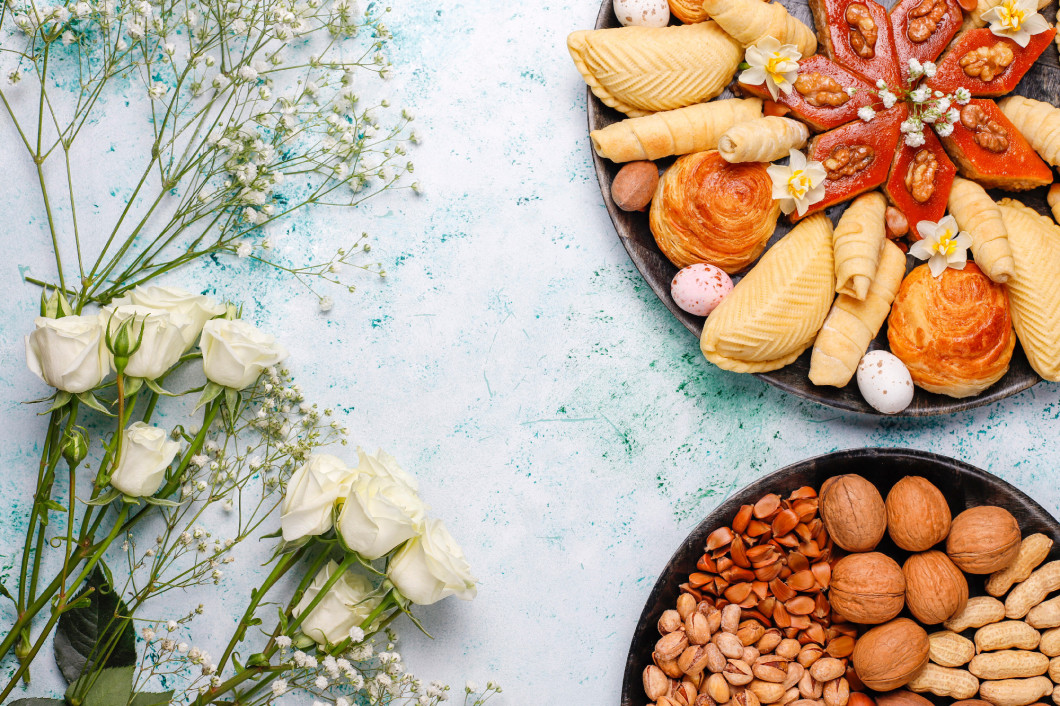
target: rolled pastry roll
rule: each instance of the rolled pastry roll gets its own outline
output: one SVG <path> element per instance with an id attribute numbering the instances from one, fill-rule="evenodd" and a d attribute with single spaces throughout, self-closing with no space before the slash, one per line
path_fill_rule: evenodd
<path id="1" fill-rule="evenodd" d="M 567 45 L 575 65 L 592 91 L 603 103 L 632 117 L 636 117 L 704 102 L 720 94 L 732 79 L 743 55 L 742 46 L 715 23 L 708 21 L 694 24 L 652 28 L 636 26 L 574 32 L 568 36 Z"/>
<path id="2" fill-rule="evenodd" d="M 1033 369 L 1047 381 L 1060 381 L 1060 227 L 1041 214 L 1013 199 L 1003 199 L 998 205 L 1009 234 L 1009 242 L 1015 262 L 1015 273 L 1006 285 L 1014 329 Z"/>
<path id="3" fill-rule="evenodd" d="M 1054 220 L 1060 223 L 1060 183 L 1054 183 L 1050 188 L 1047 195 L 1047 202 L 1052 212 Z"/>
<path id="4" fill-rule="evenodd" d="M 733 125 L 762 116 L 762 101 L 758 99 L 738 99 L 734 98 L 714 101 L 640 117 L 623 120 L 589 133 L 594 149 L 600 156 L 619 163 L 628 161 L 649 160 L 715 149 L 722 134 Z"/>
<path id="5" fill-rule="evenodd" d="M 824 214 L 816 214 L 801 221 L 768 251 L 706 320 L 701 339 L 701 349 L 706 359 L 727 371 L 754 373 L 776 370 L 792 362 L 812 344 L 831 306 L 834 289 L 834 272 L 832 260 L 832 224 Z"/>
<path id="6" fill-rule="evenodd" d="M 805 146 L 810 133 L 806 125 L 798 121 L 783 117 L 767 116 L 744 121 L 730 127 L 719 139 L 717 148 L 722 157 L 730 162 L 770 162 L 788 156 L 791 149 L 800 149 Z"/>
<path id="7" fill-rule="evenodd" d="M 809 378 L 813 384 L 843 387 L 848 384 L 857 370 L 857 366 L 886 319 L 905 273 L 906 257 L 899 247 L 886 239 L 882 245 L 879 265 L 867 295 L 862 302 L 844 294 L 838 295 L 815 341 L 811 357 Z"/>
<path id="8" fill-rule="evenodd" d="M 701 0 L 669 0 L 669 6 L 671 13 L 683 23 L 688 24 L 702 22 L 710 18 L 708 14 L 704 11 Z"/>
<path id="9" fill-rule="evenodd" d="M 834 258 L 836 275 L 836 293 L 847 295 L 857 300 L 865 300 L 878 267 L 882 241 L 886 240 L 885 223 L 886 199 L 880 192 L 870 192 L 855 199 L 840 218 L 833 235 Z"/>
<path id="10" fill-rule="evenodd" d="M 1009 96 L 998 104 L 1004 114 L 1027 140 L 1031 146 L 1045 161 L 1054 166 L 1060 166 L 1060 109 L 1048 103 L 1019 96 Z"/>
<path id="11" fill-rule="evenodd" d="M 817 40 L 813 31 L 804 23 L 790 14 L 781 2 L 762 2 L 762 0 L 704 0 L 703 10 L 725 31 L 745 47 L 751 46 L 767 36 L 771 36 L 784 44 L 794 44 L 805 59 L 816 53 Z"/>
<path id="12" fill-rule="evenodd" d="M 959 177 L 954 180 L 948 202 L 948 208 L 961 230 L 967 231 L 972 239 L 971 248 L 975 262 L 992 281 L 1006 283 L 1014 272 L 1015 265 L 1008 240 L 1008 234 L 999 209 L 993 200 L 979 184 Z"/>

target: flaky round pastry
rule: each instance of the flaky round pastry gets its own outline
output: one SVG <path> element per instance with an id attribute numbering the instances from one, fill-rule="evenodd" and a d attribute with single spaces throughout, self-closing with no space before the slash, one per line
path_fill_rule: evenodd
<path id="1" fill-rule="evenodd" d="M 701 0 L 669 0 L 668 2 L 671 13 L 681 21 L 686 24 L 702 22 L 710 18 L 703 8 L 703 4 Z"/>
<path id="2" fill-rule="evenodd" d="M 651 230 L 660 249 L 669 260 L 681 268 L 698 263 L 714 265 L 731 274 L 743 270 L 761 254 L 775 229 L 780 210 L 779 205 L 772 197 L 772 182 L 763 163 L 729 163 L 715 150 L 682 156 L 663 174 L 653 199 L 649 219 Z"/>
<path id="3" fill-rule="evenodd" d="M 927 265 L 918 266 L 904 280 L 896 298 L 889 319 L 888 339 L 891 351 L 909 368 L 914 383 L 927 391 L 960 398 L 977 395 L 995 383 L 1007 372 L 1015 344 L 1009 306 L 1004 287 L 993 282 L 971 261 L 961 270 L 947 268 L 938 279 L 932 276 Z"/>

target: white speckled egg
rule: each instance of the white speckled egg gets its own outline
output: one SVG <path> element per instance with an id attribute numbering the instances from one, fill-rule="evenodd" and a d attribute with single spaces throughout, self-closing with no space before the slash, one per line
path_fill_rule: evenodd
<path id="1" fill-rule="evenodd" d="M 669 23 L 670 15 L 668 0 L 613 0 L 613 7 L 616 17 L 623 26 L 664 27 Z"/>
<path id="2" fill-rule="evenodd" d="M 716 266 L 700 263 L 685 267 L 676 274 L 671 284 L 671 295 L 677 305 L 683 310 L 696 316 L 708 316 L 732 290 L 734 285 L 728 274 Z"/>
<path id="3" fill-rule="evenodd" d="M 868 404 L 883 414 L 896 414 L 907 408 L 911 402 L 914 394 L 914 386 L 908 369 L 900 359 L 888 351 L 874 350 L 865 354 L 858 366 L 856 375 L 860 392 Z"/>

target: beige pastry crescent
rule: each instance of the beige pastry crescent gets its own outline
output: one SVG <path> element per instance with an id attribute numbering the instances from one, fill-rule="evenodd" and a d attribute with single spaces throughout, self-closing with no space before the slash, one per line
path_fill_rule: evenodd
<path id="1" fill-rule="evenodd" d="M 961 230 L 968 232 L 972 239 L 971 248 L 975 262 L 992 281 L 1006 283 L 1013 274 L 1015 266 L 1008 240 L 1008 234 L 999 209 L 993 200 L 980 185 L 972 181 L 957 177 L 953 183 L 947 206 Z"/>
<path id="2" fill-rule="evenodd" d="M 1050 188 L 1047 194 L 1047 202 L 1053 215 L 1054 220 L 1060 223 L 1060 183 L 1054 183 Z"/>
<path id="3" fill-rule="evenodd" d="M 1015 273 L 1006 285 L 1014 328 L 1033 369 L 1048 381 L 1060 381 L 1060 228 L 1047 217 L 1012 199 L 1003 199 L 998 205 L 1009 234 L 1009 241 L 1015 263 Z"/>
<path id="4" fill-rule="evenodd" d="M 964 30 L 984 27 L 987 23 L 980 17 L 985 13 L 997 6 L 1002 4 L 1003 0 L 978 0 L 978 5 L 976 9 L 969 13 L 965 14 L 964 22 L 961 29 Z M 1037 0 L 1037 5 L 1039 10 L 1048 5 L 1051 0 Z"/>
<path id="5" fill-rule="evenodd" d="M 702 0 L 669 0 L 669 6 L 671 13 L 683 23 L 688 24 L 702 22 L 709 19 L 709 15 L 704 11 Z"/>
<path id="6" fill-rule="evenodd" d="M 652 28 L 636 26 L 574 32 L 568 36 L 567 45 L 576 66 L 593 93 L 606 105 L 634 117 L 704 102 L 720 94 L 732 79 L 743 55 L 742 47 L 715 23 L 709 21 L 693 24 Z"/>
<path id="7" fill-rule="evenodd" d="M 836 278 L 836 292 L 861 300 L 865 299 L 878 267 L 882 243 L 886 238 L 885 226 L 886 198 L 879 192 L 870 192 L 855 199 L 841 216 L 833 235 L 833 243 Z"/>
<path id="8" fill-rule="evenodd" d="M 832 256 L 832 224 L 824 214 L 816 214 L 800 222 L 768 251 L 707 319 L 701 338 L 701 349 L 707 360 L 724 369 L 735 372 L 752 373 L 771 371 L 791 363 L 812 344 L 831 306 L 835 283 Z"/>
<path id="9" fill-rule="evenodd" d="M 730 127 L 718 140 L 717 149 L 724 159 L 732 163 L 743 162 L 771 162 L 788 156 L 791 149 L 800 149 L 805 146 L 810 133 L 806 125 L 798 121 L 783 117 L 768 116 L 743 121 Z"/>
<path id="10" fill-rule="evenodd" d="M 817 40 L 813 30 L 797 18 L 791 15 L 781 2 L 764 2 L 760 0 L 704 0 L 703 10 L 726 32 L 747 48 L 769 35 L 784 44 L 794 44 L 804 58 L 813 55 L 817 48 Z"/>
<path id="11" fill-rule="evenodd" d="M 1060 109 L 1048 103 L 1019 96 L 1009 96 L 998 103 L 1004 114 L 1014 125 L 1043 160 L 1054 166 L 1060 166 Z"/>
<path id="12" fill-rule="evenodd" d="M 762 117 L 762 101 L 756 98 L 748 99 L 733 98 L 713 101 L 636 118 L 629 118 L 590 132 L 593 147 L 600 156 L 617 163 L 642 160 L 656 160 L 665 157 L 715 149 L 722 134 L 732 126 Z"/>
<path id="13" fill-rule="evenodd" d="M 842 293 L 837 297 L 816 339 L 811 356 L 809 378 L 814 385 L 846 386 L 855 374 L 859 363 L 886 319 L 905 273 L 906 257 L 899 247 L 886 239 L 881 248 L 880 261 L 867 296 L 861 301 Z"/>

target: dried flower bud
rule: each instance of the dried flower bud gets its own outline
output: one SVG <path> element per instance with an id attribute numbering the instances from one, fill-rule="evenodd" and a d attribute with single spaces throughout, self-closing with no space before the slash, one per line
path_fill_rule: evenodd
<path id="1" fill-rule="evenodd" d="M 730 659 L 722 673 L 727 681 L 734 686 L 743 686 L 751 682 L 754 677 L 750 666 L 741 660 L 737 659 Z"/>
<path id="2" fill-rule="evenodd" d="M 655 651 L 663 661 L 675 660 L 688 646 L 688 640 L 682 629 L 665 635 L 657 642 Z"/>
<path id="3" fill-rule="evenodd" d="M 702 645 L 710 641 L 711 634 L 706 616 L 692 610 L 685 620 L 684 627 L 687 638 L 691 644 Z"/>
<path id="4" fill-rule="evenodd" d="M 705 687 L 705 691 L 717 704 L 725 704 L 731 699 L 731 690 L 729 684 L 721 673 L 715 673 L 708 678 Z"/>
<path id="5" fill-rule="evenodd" d="M 658 629 L 661 635 L 665 635 L 673 632 L 679 629 L 682 625 L 682 621 L 678 612 L 671 609 L 663 612 L 658 621 Z"/>
<path id="6" fill-rule="evenodd" d="M 738 628 L 742 612 L 741 608 L 737 605 L 733 604 L 729 604 L 724 607 L 721 612 L 721 619 L 720 626 L 723 631 L 727 633 L 736 633 Z"/>
<path id="7" fill-rule="evenodd" d="M 645 693 L 650 700 L 655 701 L 661 697 L 667 695 L 670 690 L 670 680 L 663 671 L 654 665 L 650 665 L 643 671 L 643 683 Z"/>

